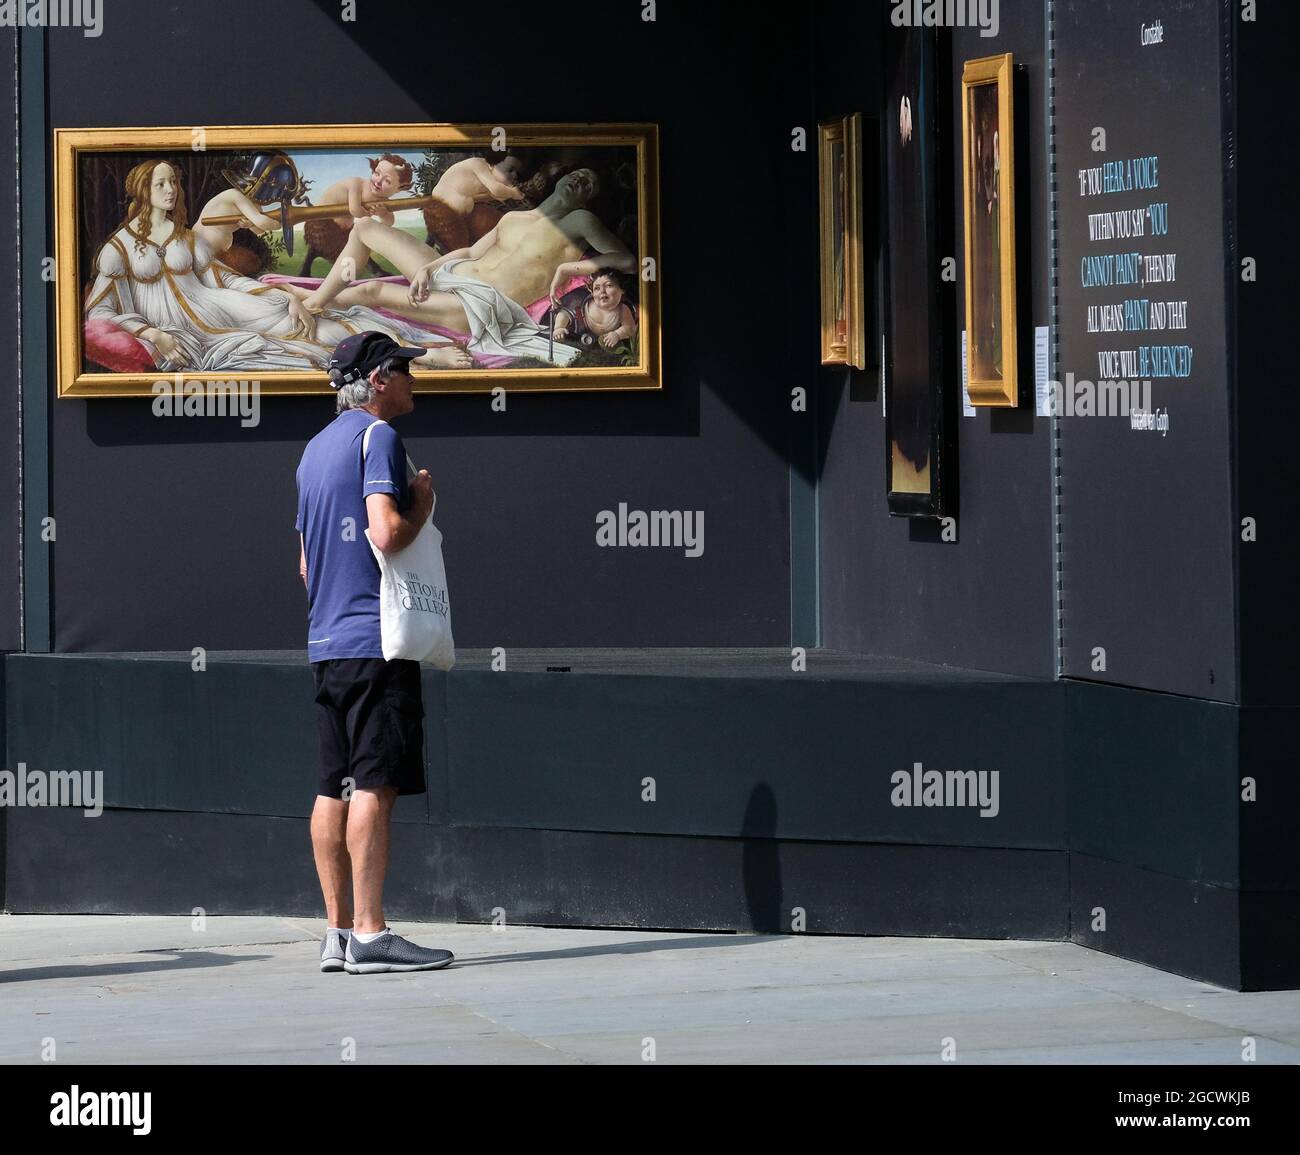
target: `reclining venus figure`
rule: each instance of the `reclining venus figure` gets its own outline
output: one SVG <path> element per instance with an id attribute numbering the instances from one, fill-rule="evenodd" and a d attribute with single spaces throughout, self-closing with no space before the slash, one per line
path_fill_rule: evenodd
<path id="1" fill-rule="evenodd" d="M 208 203 L 193 226 L 189 226 L 179 171 L 168 162 L 144 162 L 131 170 L 125 181 L 129 206 L 126 220 L 104 243 L 95 257 L 96 278 L 85 303 L 86 322 L 110 322 L 147 346 L 157 369 L 204 371 L 325 368 L 336 344 L 357 330 L 378 330 L 400 342 L 427 350 L 415 363 L 424 368 L 468 367 L 469 359 L 460 347 L 419 327 L 379 313 L 363 304 L 311 313 L 287 287 L 266 284 L 237 273 L 216 256 L 229 246 L 234 229 L 201 224 L 202 217 L 230 211 L 245 214 L 249 228 L 263 233 L 276 224 L 236 190 L 227 190 Z"/>
<path id="2" fill-rule="evenodd" d="M 555 298 L 561 286 L 574 277 L 589 276 L 606 267 L 630 274 L 636 269 L 636 257 L 586 206 L 598 189 L 598 177 L 590 169 L 580 168 L 559 179 L 553 192 L 536 209 L 508 211 L 495 228 L 469 247 L 442 255 L 414 237 L 374 218 L 356 221 L 346 248 L 316 291 L 294 290 L 312 313 L 332 305 L 378 307 L 429 325 L 470 334 L 468 349 L 478 353 L 547 359 L 550 353 L 559 364 L 569 364 L 581 350 L 560 344 L 551 345 L 544 330 L 533 321 L 523 306 L 545 298 Z M 348 283 L 349 271 L 363 268 L 372 251 L 384 257 L 408 279 L 409 287 L 377 280 Z"/>

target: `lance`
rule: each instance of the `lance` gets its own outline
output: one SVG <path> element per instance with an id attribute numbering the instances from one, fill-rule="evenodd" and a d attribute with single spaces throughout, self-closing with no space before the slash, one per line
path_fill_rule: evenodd
<path id="1" fill-rule="evenodd" d="M 348 203 L 297 206 L 282 204 L 280 217 L 283 227 L 290 228 L 301 222 L 342 216 L 351 217 Z M 441 198 L 430 196 L 395 198 L 377 202 L 364 202 L 368 210 L 383 209 L 394 211 L 413 208 L 422 208 L 441 200 Z M 209 216 L 201 218 L 201 224 L 221 227 L 226 226 L 238 226 L 246 217 L 242 214 L 221 216 Z"/>

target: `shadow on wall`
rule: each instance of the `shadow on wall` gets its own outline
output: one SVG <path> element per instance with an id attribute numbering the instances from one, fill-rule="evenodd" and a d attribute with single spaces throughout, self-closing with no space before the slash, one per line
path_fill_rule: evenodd
<path id="1" fill-rule="evenodd" d="M 742 828 L 743 846 L 743 878 L 746 902 L 753 932 L 761 934 L 787 934 L 790 928 L 784 924 L 783 897 L 779 856 L 779 844 L 775 839 L 777 824 L 777 806 L 774 792 L 766 783 L 758 783 L 753 787 L 746 809 Z"/>

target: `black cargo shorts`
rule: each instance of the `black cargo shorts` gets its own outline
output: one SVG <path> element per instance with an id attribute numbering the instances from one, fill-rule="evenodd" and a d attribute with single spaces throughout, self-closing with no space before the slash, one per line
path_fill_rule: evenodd
<path id="1" fill-rule="evenodd" d="M 339 799 L 344 795 L 345 779 L 351 778 L 353 790 L 395 787 L 400 795 L 425 793 L 423 719 L 419 663 L 414 661 L 359 658 L 326 660 L 313 663 L 320 749 L 319 795 Z"/>

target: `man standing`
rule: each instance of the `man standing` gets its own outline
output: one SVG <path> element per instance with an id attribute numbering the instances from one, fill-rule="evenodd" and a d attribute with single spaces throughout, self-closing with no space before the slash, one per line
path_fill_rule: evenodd
<path id="1" fill-rule="evenodd" d="M 452 952 L 421 947 L 388 930 L 381 905 L 388 862 L 391 812 L 398 795 L 424 793 L 422 710 L 419 662 L 382 659 L 379 598 L 380 572 L 363 531 L 378 550 L 390 554 L 408 546 L 432 515 L 433 495 L 427 470 L 408 478 L 408 460 L 401 439 L 387 422 L 414 409 L 409 363 L 425 351 L 401 346 L 384 334 L 364 331 L 340 342 L 330 362 L 330 381 L 337 392 L 337 417 L 308 443 L 297 471 L 300 573 L 307 588 L 309 608 L 308 654 L 315 680 L 321 766 L 311 826 L 314 855 L 329 922 L 321 950 L 321 970 L 355 974 L 436 969 L 452 962 Z"/>

